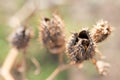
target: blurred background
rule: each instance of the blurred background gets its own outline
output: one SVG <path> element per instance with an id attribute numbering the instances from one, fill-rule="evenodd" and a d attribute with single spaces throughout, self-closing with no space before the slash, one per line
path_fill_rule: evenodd
<path id="1" fill-rule="evenodd" d="M 83 69 L 80 70 L 73 68 L 60 73 L 55 79 L 56 80 L 116 80 L 120 79 L 120 57 L 119 59 L 120 53 L 119 55 L 120 49 L 120 37 L 119 33 L 120 27 L 120 0 L 0 0 L 0 65 L 1 67 L 7 55 L 11 48 L 10 44 L 8 41 L 8 37 L 16 27 L 23 23 L 27 23 L 29 25 L 33 28 L 35 34 L 33 39 L 31 39 L 29 46 L 27 50 L 27 63 L 28 67 L 26 75 L 27 79 L 28 80 L 46 80 L 46 79 L 54 70 L 57 66 L 58 64 L 57 55 L 50 54 L 50 52 L 45 49 L 40 41 L 38 41 L 38 32 L 39 34 L 38 28 L 40 25 L 40 18 L 44 16 L 51 16 L 53 12 L 57 11 L 63 20 L 65 24 L 66 41 L 68 39 L 72 31 L 73 32 L 77 32 L 81 30 L 83 26 L 84 27 L 92 28 L 96 23 L 97 21 L 101 19 L 106 20 L 115 28 L 110 37 L 105 41 L 100 44 L 98 44 L 99 49 L 106 57 L 106 61 L 110 63 L 111 65 L 108 76 L 100 76 L 96 70 L 95 66 L 89 61 L 85 62 L 84 65 Z M 31 61 L 32 56 L 33 57 L 34 57 L 39 61 L 41 69 L 39 75 L 34 75 L 34 73 L 35 67 Z M 21 59 L 22 54 L 19 54 L 18 59 L 17 57 L 16 63 L 19 63 L 22 58 Z M 4 80 L 1 76 L 0 80 Z M 14 67 L 16 66 L 15 64 Z"/>

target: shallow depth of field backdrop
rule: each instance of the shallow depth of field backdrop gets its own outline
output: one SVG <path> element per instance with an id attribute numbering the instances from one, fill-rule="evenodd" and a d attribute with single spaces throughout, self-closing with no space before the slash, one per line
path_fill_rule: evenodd
<path id="1" fill-rule="evenodd" d="M 16 25 L 18 21 L 11 21 L 12 19 L 11 18 L 16 15 L 19 14 L 20 18 L 26 16 L 25 13 L 19 13 L 22 8 L 27 4 L 29 5 L 29 9 L 26 10 L 27 14 L 31 13 L 33 11 L 32 15 L 28 18 L 27 23 L 28 24 L 33 28 L 34 32 L 34 37 L 30 42 L 27 52 L 27 65 L 29 65 L 26 76 L 29 80 L 45 80 L 53 71 L 57 66 L 58 64 L 57 56 L 49 53 L 42 45 L 42 43 L 38 41 L 38 27 L 40 24 L 40 16 L 49 16 L 53 13 L 51 12 L 57 11 L 62 18 L 65 24 L 65 28 L 66 38 L 68 39 L 71 33 L 72 32 L 76 32 L 80 31 L 83 27 L 87 27 L 91 28 L 99 19 L 103 19 L 106 20 L 115 28 L 110 37 L 99 45 L 99 48 L 102 53 L 106 56 L 106 60 L 111 64 L 111 66 L 109 70 L 109 75 L 104 77 L 99 75 L 96 70 L 96 69 L 91 62 L 85 62 L 84 67 L 84 68 L 78 71 L 78 69 L 70 69 L 60 73 L 55 79 L 56 80 L 116 80 L 120 79 L 120 39 L 120 11 L 120 0 L 0 0 L 0 66 L 2 66 L 2 64 L 8 53 L 11 47 L 8 41 L 8 37 L 12 32 L 15 28 L 14 25 Z M 30 59 L 31 57 L 35 57 L 40 63 L 41 68 L 40 73 L 39 75 L 34 75 L 35 66 L 33 64 Z M 19 62 L 21 58 L 22 54 L 19 54 L 17 61 Z M 0 76 L 0 80 L 4 80 L 1 78 Z"/>

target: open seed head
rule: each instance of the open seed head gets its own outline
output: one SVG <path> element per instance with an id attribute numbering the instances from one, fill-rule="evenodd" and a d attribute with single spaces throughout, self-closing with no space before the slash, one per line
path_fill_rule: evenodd
<path id="1" fill-rule="evenodd" d="M 72 34 L 72 36 L 68 42 L 66 49 L 68 57 L 71 58 L 69 59 L 75 63 L 80 63 L 84 61 L 85 60 L 87 60 L 93 57 L 95 53 L 95 48 L 94 43 L 89 32 L 90 31 L 85 29 L 83 30 L 82 30 L 78 33 L 76 33 Z"/>
<path id="2" fill-rule="evenodd" d="M 63 28 L 64 30 L 64 25 L 60 17 L 54 14 L 52 18 L 50 20 L 49 18 L 45 18 L 41 21 L 40 32 L 41 37 L 39 38 L 42 38 L 42 41 L 45 46 L 51 53 L 55 54 L 62 53 L 64 51 L 65 47 L 65 36 L 64 32 Z"/>

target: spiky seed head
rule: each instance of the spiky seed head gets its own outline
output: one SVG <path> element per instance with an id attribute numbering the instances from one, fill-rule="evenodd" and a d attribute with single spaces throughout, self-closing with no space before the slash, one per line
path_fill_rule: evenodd
<path id="1" fill-rule="evenodd" d="M 93 57 L 95 53 L 95 48 L 94 43 L 89 32 L 89 30 L 85 30 L 85 29 L 81 31 L 79 32 L 81 33 L 76 33 L 72 34 L 72 36 L 68 42 L 66 49 L 66 52 L 71 61 L 75 63 L 80 63 L 84 61 L 85 60 L 87 60 Z"/>
<path id="2" fill-rule="evenodd" d="M 112 28 L 108 23 L 109 22 L 101 20 L 99 21 L 98 22 L 94 27 L 92 31 L 92 37 L 95 42 L 98 43 L 103 41 L 111 34 Z"/>
<path id="3" fill-rule="evenodd" d="M 52 18 L 50 20 L 49 18 L 45 18 L 41 21 L 40 32 L 41 37 L 39 38 L 42 38 L 42 41 L 45 46 L 51 53 L 55 54 L 62 53 L 64 51 L 65 47 L 65 36 L 64 32 L 63 28 L 64 30 L 64 25 L 60 17 L 54 14 Z"/>
<path id="4" fill-rule="evenodd" d="M 26 28 L 27 27 L 22 26 L 18 27 L 15 31 L 15 33 L 14 31 L 10 37 L 10 41 L 12 45 L 18 49 L 23 49 L 27 47 L 30 39 L 31 37 L 31 30 Z"/>

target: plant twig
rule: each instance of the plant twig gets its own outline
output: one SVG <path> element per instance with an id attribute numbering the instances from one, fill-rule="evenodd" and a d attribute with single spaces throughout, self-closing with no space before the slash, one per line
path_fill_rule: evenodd
<path id="1" fill-rule="evenodd" d="M 35 75 L 38 75 L 40 72 L 40 65 L 38 61 L 33 57 L 32 59 L 31 57 L 31 60 L 35 66 L 36 68 L 36 70 L 34 72 Z"/>
<path id="2" fill-rule="evenodd" d="M 8 54 L 5 60 L 1 69 L 1 74 L 5 79 L 6 80 L 15 80 L 11 74 L 10 72 L 12 68 L 18 54 L 18 50 L 16 48 L 12 48 Z"/>
<path id="3" fill-rule="evenodd" d="M 58 55 L 59 65 L 62 65 L 63 63 L 63 54 L 61 53 L 59 54 Z"/>
<path id="4" fill-rule="evenodd" d="M 105 59 L 105 56 L 96 48 L 95 50 L 98 55 L 100 58 L 101 59 Z"/>
<path id="5" fill-rule="evenodd" d="M 17 13 L 16 11 L 16 14 L 10 18 L 9 22 L 7 23 L 12 27 L 17 27 L 21 25 L 21 23 L 25 23 L 27 21 L 33 16 L 36 11 L 36 6 L 34 2 L 32 1 L 28 1 L 28 3 L 27 1 Z"/>
<path id="6" fill-rule="evenodd" d="M 22 62 L 21 71 L 20 70 L 22 77 L 23 78 L 21 79 L 26 80 L 26 71 L 27 67 L 26 56 L 26 49 L 27 48 L 23 49 L 23 53 L 22 56 L 23 54 L 22 58 Z"/>
<path id="7" fill-rule="evenodd" d="M 62 64 L 64 65 L 59 65 L 54 71 L 46 80 L 54 80 L 54 79 L 60 72 L 70 68 L 73 66 L 70 64 Z"/>
<path id="8" fill-rule="evenodd" d="M 59 61 L 59 65 L 53 72 L 46 80 L 54 80 L 55 77 L 61 72 L 70 68 L 74 67 L 78 67 L 78 69 L 79 69 L 83 68 L 81 67 L 82 63 L 80 64 L 70 64 L 72 63 L 68 64 L 64 64 L 63 61 L 63 54 L 61 53 L 62 54 L 58 54 Z"/>

